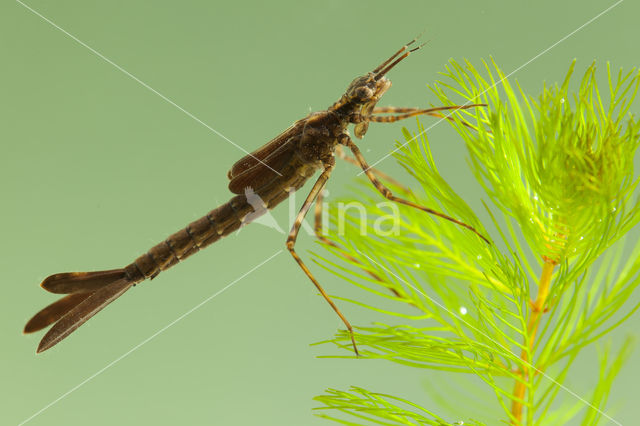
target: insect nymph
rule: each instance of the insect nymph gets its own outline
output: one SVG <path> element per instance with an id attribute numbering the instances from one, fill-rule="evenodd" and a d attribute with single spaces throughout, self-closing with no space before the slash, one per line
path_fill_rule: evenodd
<path id="1" fill-rule="evenodd" d="M 247 200 L 246 189 L 250 187 L 270 210 L 285 199 L 293 192 L 303 186 L 317 171 L 321 172 L 300 210 L 286 241 L 287 248 L 296 261 L 345 324 L 350 333 L 354 349 L 358 353 L 351 326 L 311 273 L 295 250 L 295 243 L 302 221 L 312 205 L 317 199 L 334 169 L 336 152 L 343 158 L 342 146 L 350 149 L 355 158 L 349 160 L 361 166 L 367 176 L 384 197 L 395 202 L 411 206 L 453 222 L 468 229 L 484 239 L 473 227 L 441 213 L 395 196 L 376 178 L 377 172 L 369 167 L 361 153 L 349 135 L 348 126 L 354 124 L 354 135 L 361 139 L 367 131 L 370 122 L 391 122 L 423 114 L 440 116 L 435 112 L 450 109 L 471 108 L 479 105 L 454 106 L 426 109 L 385 107 L 377 109 L 376 104 L 392 84 L 385 76 L 396 65 L 419 47 L 409 49 L 414 39 L 369 73 L 353 80 L 342 97 L 325 111 L 313 113 L 295 123 L 288 129 L 267 144 L 236 162 L 228 173 L 230 191 L 237 195 L 229 201 L 170 236 L 124 268 L 92 272 L 59 273 L 48 277 L 40 284 L 46 291 L 66 295 L 37 313 L 25 326 L 24 333 L 32 333 L 54 324 L 41 341 L 37 351 L 41 352 L 54 346 L 107 305 L 141 281 L 155 278 L 158 274 L 241 227 L 246 216 L 257 212 Z"/>

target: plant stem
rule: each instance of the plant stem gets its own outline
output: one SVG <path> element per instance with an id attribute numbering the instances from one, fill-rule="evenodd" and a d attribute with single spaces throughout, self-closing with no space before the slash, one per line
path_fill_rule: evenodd
<path id="1" fill-rule="evenodd" d="M 523 404 L 527 386 L 527 382 L 532 375 L 528 371 L 533 368 L 529 354 L 533 351 L 536 336 L 541 317 L 544 312 L 545 304 L 548 296 L 551 279 L 556 263 L 552 260 L 545 257 L 539 282 L 536 300 L 531 304 L 531 315 L 528 321 L 527 329 L 528 339 L 528 347 L 522 350 L 521 357 L 525 366 L 522 370 L 522 380 L 517 380 L 513 392 L 513 398 L 511 411 L 515 424 L 521 424 Z"/>

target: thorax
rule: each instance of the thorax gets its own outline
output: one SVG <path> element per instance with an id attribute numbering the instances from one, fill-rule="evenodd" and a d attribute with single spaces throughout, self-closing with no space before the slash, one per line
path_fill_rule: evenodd
<path id="1" fill-rule="evenodd" d="M 339 115 L 331 111 L 323 111 L 313 113 L 308 116 L 299 141 L 298 150 L 298 155 L 301 160 L 311 163 L 317 163 L 320 165 L 328 160 L 332 156 L 338 143 L 338 139 L 340 135 L 346 132 L 347 122 Z"/>

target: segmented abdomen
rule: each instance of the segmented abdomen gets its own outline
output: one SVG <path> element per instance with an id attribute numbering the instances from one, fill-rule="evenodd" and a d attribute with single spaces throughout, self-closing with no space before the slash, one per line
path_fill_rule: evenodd
<path id="1" fill-rule="evenodd" d="M 255 211 L 248 201 L 245 194 L 234 197 L 228 202 L 210 212 L 201 218 L 191 223 L 181 230 L 171 235 L 164 241 L 156 245 L 125 268 L 125 272 L 131 281 L 137 282 L 155 278 L 158 274 L 241 227 L 244 217 Z M 316 167 L 309 165 L 292 165 L 284 170 L 281 177 L 255 192 L 269 210 L 290 196 L 291 192 L 300 188 L 315 171 Z"/>

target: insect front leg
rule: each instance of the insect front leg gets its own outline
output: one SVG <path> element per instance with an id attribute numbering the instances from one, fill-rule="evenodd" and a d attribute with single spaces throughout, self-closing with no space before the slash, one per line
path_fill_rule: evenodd
<path id="1" fill-rule="evenodd" d="M 397 203 L 407 205 L 444 219 L 470 230 L 476 234 L 490 245 L 490 241 L 475 229 L 474 227 L 438 211 L 428 208 L 398 197 L 394 195 L 389 188 L 388 188 L 379 181 L 371 170 L 358 147 L 354 143 L 349 136 L 345 134 L 341 138 L 340 143 L 350 148 L 354 156 L 369 179 L 379 192 L 386 198 Z"/>
<path id="2" fill-rule="evenodd" d="M 344 323 L 350 335 L 353 347 L 357 356 L 359 354 L 355 340 L 352 326 L 340 311 L 333 301 L 315 278 L 296 252 L 294 247 L 303 220 L 312 205 L 324 187 L 334 167 L 335 161 L 332 157 L 332 161 L 326 163 L 324 170 L 312 188 L 298 214 L 286 241 L 287 248 L 293 257 L 301 268 L 313 283 L 317 289 Z"/>
<path id="3" fill-rule="evenodd" d="M 453 120 L 452 116 L 445 116 L 439 113 L 441 111 L 467 109 L 484 106 L 487 106 L 484 104 L 469 104 L 471 105 L 453 106 L 445 106 L 426 109 L 395 107 L 377 107 L 373 109 L 372 114 L 397 114 L 395 115 L 381 116 L 371 115 L 366 118 L 370 121 L 377 122 L 393 122 L 420 115 L 428 115 L 444 119 Z"/>

